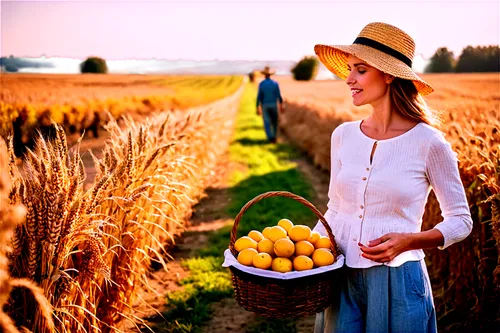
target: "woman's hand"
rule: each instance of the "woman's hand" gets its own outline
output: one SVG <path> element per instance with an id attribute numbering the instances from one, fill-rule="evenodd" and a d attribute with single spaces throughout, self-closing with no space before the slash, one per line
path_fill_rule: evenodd
<path id="1" fill-rule="evenodd" d="M 358 242 L 363 257 L 376 262 L 388 262 L 392 260 L 401 253 L 412 249 L 410 245 L 411 243 L 411 234 L 405 233 L 389 233 L 369 242 L 367 247 Z"/>

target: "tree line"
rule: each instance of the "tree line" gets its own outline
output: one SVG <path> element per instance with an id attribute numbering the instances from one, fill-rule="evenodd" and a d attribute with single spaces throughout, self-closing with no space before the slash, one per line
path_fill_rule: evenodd
<path id="1" fill-rule="evenodd" d="M 455 58 L 454 53 L 445 47 L 441 47 L 434 53 L 425 69 L 425 73 L 443 73 L 454 72 L 458 73 L 477 72 L 500 72 L 500 49 L 498 45 L 492 45 L 490 46 L 478 46 L 476 47 L 468 46 L 464 48 L 458 58 Z"/>

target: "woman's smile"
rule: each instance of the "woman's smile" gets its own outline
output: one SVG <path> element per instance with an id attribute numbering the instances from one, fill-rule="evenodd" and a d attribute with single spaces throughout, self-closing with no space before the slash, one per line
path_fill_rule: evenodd
<path id="1" fill-rule="evenodd" d="M 359 95 L 362 91 L 363 90 L 359 89 L 351 88 L 351 93 L 352 97 Z"/>

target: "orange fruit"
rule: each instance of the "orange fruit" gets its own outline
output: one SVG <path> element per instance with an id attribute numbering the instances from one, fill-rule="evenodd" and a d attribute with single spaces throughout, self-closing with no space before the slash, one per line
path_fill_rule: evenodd
<path id="1" fill-rule="evenodd" d="M 316 249 L 323 248 L 331 249 L 331 244 L 330 240 L 328 236 L 321 236 L 319 240 L 314 244 Z"/>
<path id="2" fill-rule="evenodd" d="M 269 239 L 274 242 L 282 238 L 286 238 L 287 234 L 286 230 L 283 228 L 279 226 L 276 226 L 272 227 L 268 234 L 269 234 Z"/>
<path id="3" fill-rule="evenodd" d="M 289 257 L 294 254 L 295 248 L 294 243 L 290 240 L 283 238 L 284 239 L 280 239 L 274 243 L 274 250 L 275 254 L 279 257 Z"/>
<path id="4" fill-rule="evenodd" d="M 267 269 L 271 267 L 273 258 L 267 253 L 261 252 L 263 253 L 259 253 L 253 257 L 253 266 L 257 267 L 255 268 Z"/>
<path id="5" fill-rule="evenodd" d="M 280 226 L 282 227 L 288 232 L 291 227 L 293 227 L 293 223 L 288 219 L 282 219 L 278 222 L 278 226 Z"/>
<path id="6" fill-rule="evenodd" d="M 269 254 L 272 256 L 274 256 L 275 255 L 274 250 L 274 243 L 270 240 L 266 238 L 259 242 L 257 248 L 258 252 L 264 252 Z"/>
<path id="7" fill-rule="evenodd" d="M 258 231 L 254 230 L 253 230 L 249 232 L 248 237 L 249 237 L 256 241 L 256 242 L 260 242 L 264 237 L 262 233 Z"/>
<path id="8" fill-rule="evenodd" d="M 285 273 L 285 272 L 289 272 L 291 271 L 293 266 L 292 261 L 291 261 L 287 258 L 278 257 L 273 259 L 271 269 L 274 271 Z"/>
<path id="9" fill-rule="evenodd" d="M 292 227 L 289 229 L 288 234 L 292 241 L 297 242 L 310 239 L 309 238 L 311 233 L 310 227 L 303 225 L 296 225 Z"/>
<path id="10" fill-rule="evenodd" d="M 320 239 L 321 235 L 320 233 L 316 231 L 312 231 L 310 236 L 308 240 L 310 243 L 314 245 L 319 239 Z"/>
<path id="11" fill-rule="evenodd" d="M 242 236 L 244 237 L 241 237 L 235 242 L 234 247 L 236 250 L 236 251 L 240 252 L 245 249 L 250 248 L 257 249 L 257 242 L 251 238 L 247 236 Z"/>
<path id="12" fill-rule="evenodd" d="M 253 248 L 249 248 L 242 250 L 238 255 L 237 259 L 240 264 L 248 266 L 252 266 L 253 264 L 253 260 L 254 256 L 258 254 L 257 250 L 256 250 Z"/>
<path id="13" fill-rule="evenodd" d="M 309 256 L 313 253 L 315 249 L 313 245 L 308 241 L 300 241 L 295 244 L 295 254 L 298 256 L 302 255 Z"/>
<path id="14" fill-rule="evenodd" d="M 270 239 L 269 234 L 270 230 L 271 232 L 271 227 L 267 227 L 263 229 L 262 233 L 265 238 Z"/>
<path id="15" fill-rule="evenodd" d="M 312 259 L 307 256 L 303 255 L 300 255 L 293 259 L 293 266 L 296 271 L 300 271 L 312 269 L 314 265 L 314 263 Z"/>
<path id="16" fill-rule="evenodd" d="M 330 250 L 323 248 L 319 248 L 314 251 L 312 255 L 312 259 L 314 263 L 317 267 L 325 266 L 333 264 L 334 260 L 334 257 Z"/>

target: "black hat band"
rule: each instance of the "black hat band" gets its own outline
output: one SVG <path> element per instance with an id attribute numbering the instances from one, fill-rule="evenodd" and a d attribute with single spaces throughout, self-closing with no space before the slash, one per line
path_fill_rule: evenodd
<path id="1" fill-rule="evenodd" d="M 357 37 L 353 44 L 358 44 L 368 46 L 385 53 L 392 56 L 397 59 L 401 61 L 407 65 L 411 68 L 412 66 L 412 60 L 410 59 L 406 56 L 398 51 L 391 48 L 377 41 L 364 37 Z"/>

